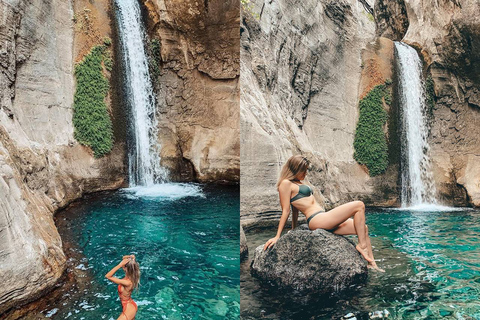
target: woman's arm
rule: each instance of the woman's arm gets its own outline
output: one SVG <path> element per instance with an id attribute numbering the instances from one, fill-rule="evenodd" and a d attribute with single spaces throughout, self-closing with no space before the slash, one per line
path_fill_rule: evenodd
<path id="1" fill-rule="evenodd" d="M 105 276 L 107 279 L 117 284 L 120 284 L 124 286 L 128 286 L 132 283 L 128 280 L 120 279 L 113 276 L 115 273 L 127 263 L 128 263 L 130 259 L 128 258 L 124 258 L 120 263 L 109 271 Z"/>
<path id="2" fill-rule="evenodd" d="M 290 183 L 288 180 L 284 180 L 279 186 L 279 192 L 280 202 L 282 209 L 282 216 L 281 216 L 276 236 L 268 240 L 264 247 L 264 250 L 274 245 L 277 240 L 279 239 L 284 228 L 287 220 L 290 213 L 290 196 L 291 192 L 290 187 Z"/>
<path id="3" fill-rule="evenodd" d="M 299 211 L 298 209 L 292 206 L 292 230 L 294 230 L 297 226 Z"/>

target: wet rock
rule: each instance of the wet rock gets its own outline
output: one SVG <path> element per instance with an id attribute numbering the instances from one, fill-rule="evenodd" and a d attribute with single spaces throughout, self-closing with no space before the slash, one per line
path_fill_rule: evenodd
<path id="1" fill-rule="evenodd" d="M 248 256 L 248 249 L 246 237 L 242 226 L 240 226 L 240 258 L 241 260 L 245 260 Z"/>
<path id="2" fill-rule="evenodd" d="M 251 266 L 251 272 L 255 277 L 273 284 L 281 289 L 292 290 L 305 294 L 328 295 L 340 292 L 353 286 L 365 283 L 368 274 L 366 262 L 355 248 L 353 243 L 344 237 L 319 229 L 313 231 L 297 229 L 289 232 L 278 240 L 274 247 L 264 252 L 263 245 L 256 248 Z"/>
<path id="3" fill-rule="evenodd" d="M 381 37 L 386 37 L 396 41 L 401 41 L 407 31 L 409 24 L 406 7 L 403 0 L 395 1 L 376 0 L 374 11 L 377 28 L 376 29 L 376 34 Z"/>

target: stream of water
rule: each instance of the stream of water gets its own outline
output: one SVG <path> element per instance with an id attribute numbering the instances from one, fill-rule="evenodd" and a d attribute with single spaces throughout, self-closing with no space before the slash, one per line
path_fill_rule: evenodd
<path id="1" fill-rule="evenodd" d="M 435 186 L 431 170 L 431 164 L 429 156 L 429 147 L 427 139 L 428 135 L 428 126 L 426 112 L 426 104 L 424 83 L 422 73 L 422 64 L 417 52 L 415 49 L 402 42 L 395 42 L 395 49 L 398 74 L 399 100 L 401 119 L 401 147 L 402 151 L 401 172 L 401 195 L 402 207 L 415 206 L 427 204 L 436 204 L 435 195 Z"/>
<path id="2" fill-rule="evenodd" d="M 370 319 L 369 314 L 389 313 L 389 319 L 438 319 L 446 317 L 453 319 L 480 319 L 480 220 L 480 212 L 467 209 L 445 212 L 370 209 L 367 213 L 367 219 L 374 249 L 374 254 L 380 267 L 386 269 L 385 273 L 370 272 L 367 284 L 354 294 L 335 297 L 330 301 L 320 301 L 319 303 L 305 306 L 291 302 L 289 297 L 278 294 L 271 294 L 254 278 L 250 274 L 249 261 L 241 262 L 241 319 L 339 319 L 349 314 L 357 319 Z M 270 230 L 246 232 L 250 257 L 257 246 L 263 244 L 274 235 L 276 228 Z"/>
<path id="3" fill-rule="evenodd" d="M 115 10 L 121 45 L 125 78 L 125 83 L 124 87 L 126 91 L 125 97 L 130 109 L 129 168 L 129 180 L 130 186 L 149 186 L 167 181 L 167 170 L 160 166 L 160 147 L 158 141 L 158 125 L 155 102 L 148 66 L 148 61 L 144 46 L 145 37 L 139 4 L 137 0 L 114 0 Z"/>

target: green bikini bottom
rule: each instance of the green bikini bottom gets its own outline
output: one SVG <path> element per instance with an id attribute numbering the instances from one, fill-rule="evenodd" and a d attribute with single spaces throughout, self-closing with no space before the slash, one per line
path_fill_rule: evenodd
<path id="1" fill-rule="evenodd" d="M 309 224 L 310 221 L 317 215 L 321 213 L 323 213 L 326 211 L 322 210 L 320 211 L 315 213 L 310 216 L 307 220 L 307 224 Z"/>

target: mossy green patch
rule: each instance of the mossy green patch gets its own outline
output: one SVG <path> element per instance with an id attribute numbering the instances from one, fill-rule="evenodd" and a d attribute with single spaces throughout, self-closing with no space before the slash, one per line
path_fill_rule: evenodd
<path id="1" fill-rule="evenodd" d="M 74 135 L 75 139 L 80 143 L 90 147 L 93 151 L 95 157 L 98 158 L 103 156 L 110 152 L 113 146 L 113 129 L 112 122 L 105 101 L 109 88 L 109 84 L 102 72 L 103 71 L 102 62 L 104 58 L 105 46 L 95 46 L 88 55 L 86 55 L 82 61 L 75 66 L 75 75 L 77 83 L 74 99 L 74 107 L 73 122 L 75 130 Z"/>
<path id="2" fill-rule="evenodd" d="M 389 89 L 385 84 L 381 84 L 374 87 L 365 97 L 360 100 L 359 105 L 360 112 L 359 119 L 356 129 L 354 141 L 354 157 L 357 162 L 364 165 L 368 168 L 370 176 L 375 176 L 384 173 L 388 166 L 388 148 L 385 134 L 383 130 L 384 125 L 388 119 L 388 115 L 384 108 L 383 103 L 384 97 L 386 103 L 391 104 L 391 97 Z"/>
<path id="3" fill-rule="evenodd" d="M 260 15 L 258 13 L 254 12 L 254 4 L 249 0 L 241 0 L 241 5 L 244 13 L 246 13 L 251 16 L 258 20 L 260 19 Z"/>
<path id="4" fill-rule="evenodd" d="M 432 76 L 428 76 L 425 83 L 426 99 L 428 114 L 431 117 L 433 114 L 433 110 L 435 106 L 435 101 L 434 82 Z"/>
<path id="5" fill-rule="evenodd" d="M 156 83 L 160 74 L 161 49 L 161 45 L 159 40 L 157 39 L 153 39 L 150 43 L 149 49 L 149 53 L 148 57 L 150 73 L 151 73 L 154 83 Z"/>
<path id="6" fill-rule="evenodd" d="M 110 50 L 104 50 L 103 59 L 103 63 L 107 71 L 111 72 L 113 68 L 113 64 L 112 53 Z"/>

